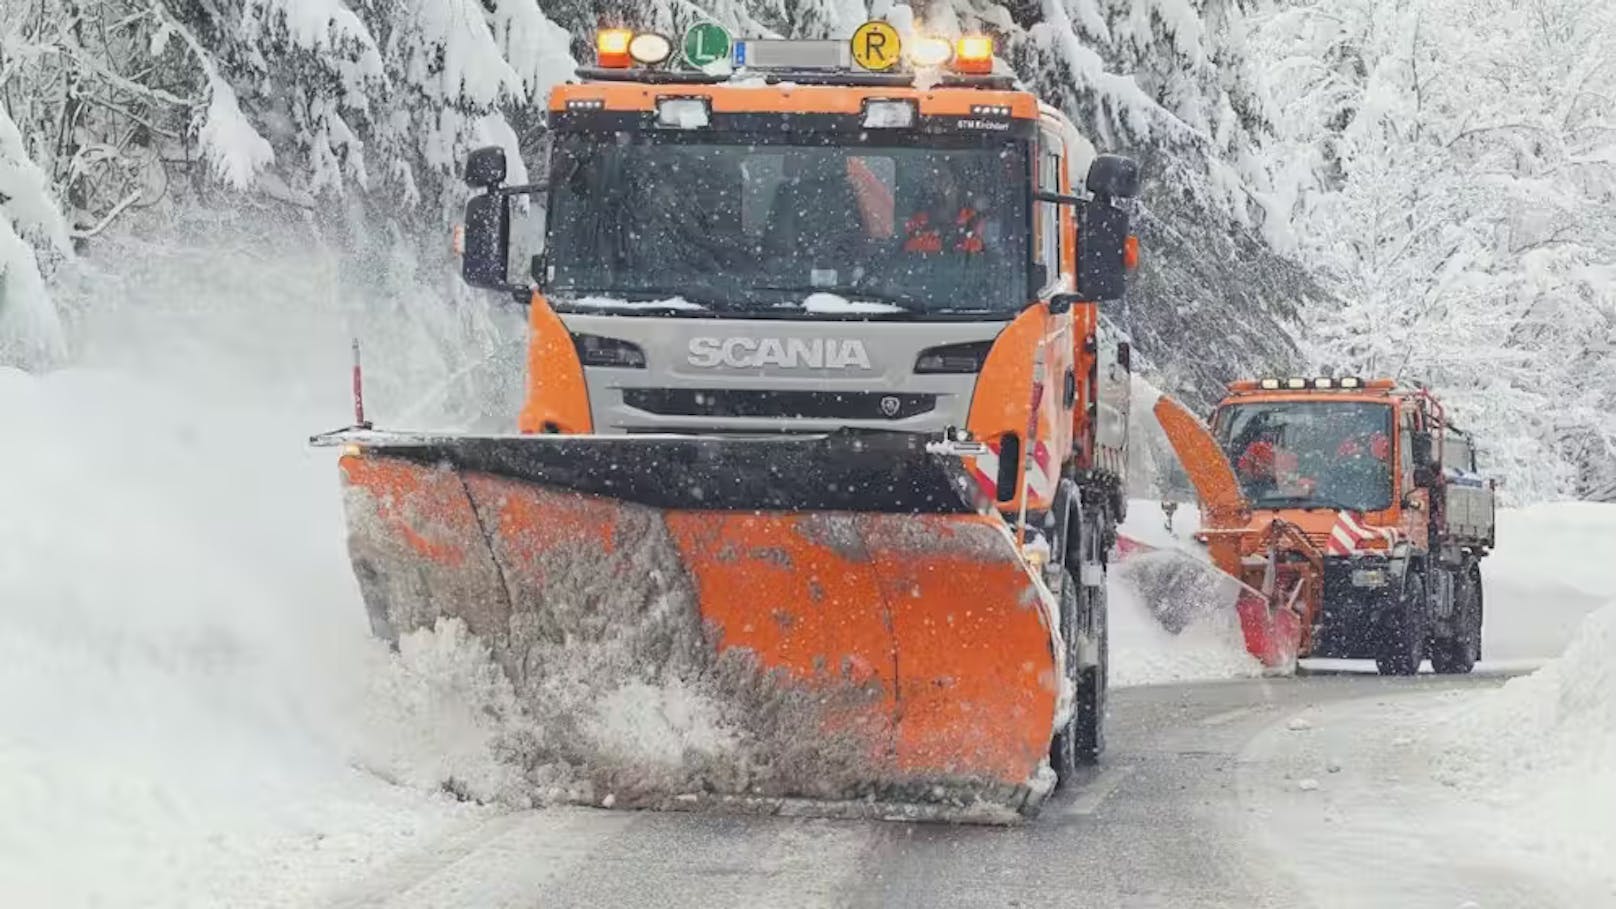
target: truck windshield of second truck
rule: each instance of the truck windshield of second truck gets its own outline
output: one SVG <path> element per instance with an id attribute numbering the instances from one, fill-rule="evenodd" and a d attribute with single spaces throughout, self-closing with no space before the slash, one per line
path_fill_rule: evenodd
<path id="1" fill-rule="evenodd" d="M 1265 401 L 1230 405 L 1219 410 L 1215 431 L 1235 470 L 1245 496 L 1256 508 L 1321 508 L 1375 512 L 1391 505 L 1393 456 L 1391 406 L 1369 402 L 1325 402 Z"/>
<path id="2" fill-rule="evenodd" d="M 1016 142 L 936 137 L 932 146 L 871 145 L 854 136 L 765 142 L 750 134 L 681 135 L 577 132 L 557 137 L 552 169 L 547 291 L 562 306 L 569 295 L 646 300 L 676 295 L 711 309 L 791 312 L 812 296 L 884 303 L 911 314 L 963 312 L 1014 313 L 1028 303 L 1027 149 Z"/>

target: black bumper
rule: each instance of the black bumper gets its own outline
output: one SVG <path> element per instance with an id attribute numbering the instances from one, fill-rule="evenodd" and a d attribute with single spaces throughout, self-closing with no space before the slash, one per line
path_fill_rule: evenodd
<path id="1" fill-rule="evenodd" d="M 1315 627 L 1309 657 L 1371 660 L 1377 655 L 1382 613 L 1396 604 L 1402 578 L 1388 559 L 1375 557 L 1358 558 L 1325 558 L 1323 613 Z M 1354 570 L 1382 571 L 1386 583 L 1378 587 L 1358 586 L 1353 583 Z"/>

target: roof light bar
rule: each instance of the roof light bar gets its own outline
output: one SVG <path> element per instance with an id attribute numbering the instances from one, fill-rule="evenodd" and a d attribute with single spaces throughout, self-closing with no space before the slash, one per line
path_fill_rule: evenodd
<path id="1" fill-rule="evenodd" d="M 984 35 L 967 35 L 959 38 L 955 43 L 953 69 L 964 74 L 988 74 L 992 73 L 994 48 L 992 37 Z"/>
<path id="2" fill-rule="evenodd" d="M 1339 387 L 1345 389 L 1354 389 L 1362 387 L 1362 380 L 1357 377 L 1342 377 L 1338 383 Z"/>
<path id="3" fill-rule="evenodd" d="M 1282 386 L 1278 378 L 1263 378 L 1258 383 L 1260 388 L 1264 390 L 1277 390 Z"/>
<path id="4" fill-rule="evenodd" d="M 1286 380 L 1285 385 L 1286 389 L 1297 390 L 1305 389 L 1308 384 L 1307 379 L 1299 377 L 1291 377 Z"/>
<path id="5" fill-rule="evenodd" d="M 672 43 L 668 37 L 654 32 L 645 32 L 634 35 L 627 46 L 627 50 L 631 58 L 638 63 L 649 66 L 659 64 L 667 60 L 672 55 Z"/>
<path id="6" fill-rule="evenodd" d="M 1334 387 L 1334 381 L 1329 377 L 1319 377 L 1313 380 L 1314 387 L 1320 389 L 1329 389 Z"/>
<path id="7" fill-rule="evenodd" d="M 630 29 L 610 28 L 597 31 L 597 65 L 602 68 L 628 68 L 633 61 L 630 50 L 634 35 Z"/>
<path id="8" fill-rule="evenodd" d="M 905 46 L 906 55 L 911 65 L 921 68 L 930 68 L 941 67 L 949 63 L 954 58 L 954 47 L 947 39 L 934 37 L 922 37 Z"/>

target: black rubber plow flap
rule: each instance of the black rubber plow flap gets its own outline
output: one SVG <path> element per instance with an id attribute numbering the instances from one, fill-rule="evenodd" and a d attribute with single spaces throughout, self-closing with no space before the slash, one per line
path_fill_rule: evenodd
<path id="1" fill-rule="evenodd" d="M 313 437 L 312 444 L 326 446 L 349 445 L 392 457 L 519 480 L 553 488 L 633 502 L 660 509 L 732 511 L 837 511 L 903 513 L 967 513 L 976 511 L 977 488 L 955 455 L 931 452 L 927 438 L 909 433 L 843 430 L 832 434 L 735 437 L 672 435 L 453 435 L 348 429 Z"/>

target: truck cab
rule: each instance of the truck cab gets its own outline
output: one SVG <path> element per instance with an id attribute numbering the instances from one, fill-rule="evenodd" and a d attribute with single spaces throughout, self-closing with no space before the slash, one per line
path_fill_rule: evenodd
<path id="1" fill-rule="evenodd" d="M 1059 508 L 1063 481 L 1085 490 L 1109 531 L 1124 509 L 1128 348 L 1101 336 L 1097 305 L 1120 296 L 1137 254 L 1126 217 L 1139 180 L 1133 161 L 1097 152 L 1067 118 L 1018 85 L 983 38 L 921 39 L 932 62 L 865 70 L 857 42 L 734 41 L 731 60 L 702 68 L 644 61 L 623 50 L 647 37 L 613 30 L 601 33 L 597 64 L 552 91 L 548 103 L 549 150 L 540 184 L 506 186 L 504 150 L 483 148 L 467 161 L 467 181 L 484 192 L 469 201 L 463 237 L 463 274 L 472 285 L 511 292 L 530 309 L 529 384 L 518 426 L 523 433 L 747 435 L 865 431 L 970 439 L 981 451 L 965 460 L 985 503 L 1024 520 Z"/>

